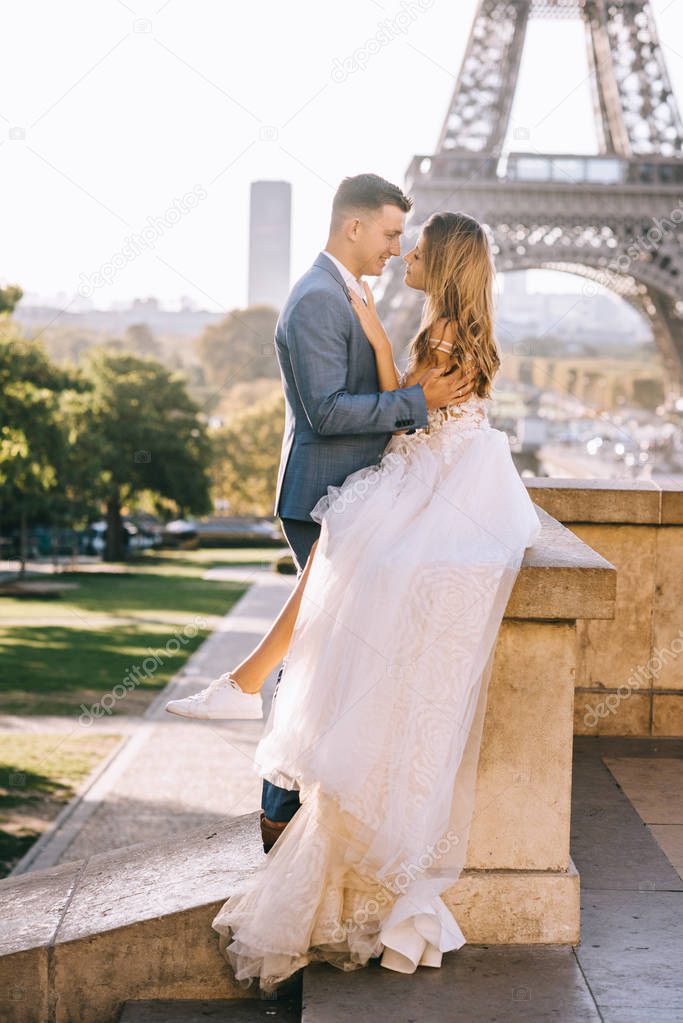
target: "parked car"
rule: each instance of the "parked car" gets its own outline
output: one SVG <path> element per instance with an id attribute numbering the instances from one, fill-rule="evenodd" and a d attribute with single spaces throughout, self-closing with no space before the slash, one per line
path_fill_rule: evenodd
<path id="1" fill-rule="evenodd" d="M 285 541 L 278 523 L 271 519 L 252 517 L 212 516 L 195 523 L 200 546 L 205 547 L 234 545 L 257 546 L 282 546 Z"/>
<path id="2" fill-rule="evenodd" d="M 199 546 L 197 530 L 194 523 L 182 519 L 178 519 L 170 522 L 163 526 L 161 532 L 161 544 L 165 547 L 169 547 L 187 549 L 193 549 Z"/>
<path id="3" fill-rule="evenodd" d="M 137 526 L 126 517 L 122 521 L 122 528 L 124 543 L 124 550 L 143 550 L 160 545 L 160 538 L 155 532 Z M 106 538 L 108 526 L 105 520 L 88 524 L 83 535 L 83 553 L 91 555 L 102 555 L 106 548 Z"/>

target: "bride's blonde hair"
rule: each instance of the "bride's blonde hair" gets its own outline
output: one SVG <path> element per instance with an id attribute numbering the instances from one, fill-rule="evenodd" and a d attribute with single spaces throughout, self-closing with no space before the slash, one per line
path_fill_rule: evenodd
<path id="1" fill-rule="evenodd" d="M 473 218 L 463 213 L 439 212 L 432 215 L 422 227 L 425 301 L 419 331 L 410 344 L 408 372 L 426 365 L 436 365 L 437 361 L 429 342 L 436 322 L 445 318 L 453 333 L 448 374 L 467 360 L 473 361 L 479 370 L 475 391 L 479 397 L 489 397 L 493 378 L 501 362 L 494 334 L 493 319 L 493 286 L 494 268 L 488 239 L 481 225 Z"/>

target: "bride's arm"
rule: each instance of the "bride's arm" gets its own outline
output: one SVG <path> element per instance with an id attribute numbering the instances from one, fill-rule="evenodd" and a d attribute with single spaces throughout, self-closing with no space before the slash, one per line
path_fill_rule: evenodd
<path id="1" fill-rule="evenodd" d="M 363 286 L 367 300 L 367 306 L 353 291 L 349 291 L 353 308 L 368 339 L 373 349 L 376 363 L 379 383 L 381 391 L 395 390 L 401 387 L 399 370 L 395 365 L 391 343 L 377 314 L 373 295 L 367 284 L 363 281 Z"/>
<path id="2" fill-rule="evenodd" d="M 318 543 L 317 539 L 312 546 L 306 565 L 288 599 L 268 631 L 244 660 L 231 672 L 232 676 L 244 691 L 252 693 L 259 690 L 270 672 L 283 660 L 288 651 L 300 608 L 304 591 L 313 562 Z"/>
<path id="3" fill-rule="evenodd" d="M 395 390 L 401 387 L 400 378 L 400 374 L 395 364 L 391 344 L 386 337 L 386 342 L 378 345 L 373 345 L 379 383 L 381 391 Z"/>

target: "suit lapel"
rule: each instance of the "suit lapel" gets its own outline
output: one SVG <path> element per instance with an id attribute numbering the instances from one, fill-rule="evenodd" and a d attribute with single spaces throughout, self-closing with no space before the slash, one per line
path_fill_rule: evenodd
<path id="1" fill-rule="evenodd" d="M 329 273 L 337 282 L 343 290 L 350 303 L 350 297 L 348 288 L 338 269 L 332 261 L 321 251 L 313 265 Z"/>
<path id="2" fill-rule="evenodd" d="M 329 273 L 342 288 L 351 306 L 351 299 L 348 287 L 335 264 L 321 251 L 313 265 Z M 356 342 L 360 342 L 362 349 L 371 355 L 373 369 L 376 373 L 374 357 L 370 344 L 364 332 L 356 315 L 352 309 L 352 319 L 351 338 Z"/>

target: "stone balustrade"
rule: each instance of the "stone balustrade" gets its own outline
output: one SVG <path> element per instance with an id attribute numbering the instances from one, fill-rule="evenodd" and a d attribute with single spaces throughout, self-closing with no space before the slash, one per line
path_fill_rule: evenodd
<path id="1" fill-rule="evenodd" d="M 575 734 L 683 737 L 683 484 L 621 481 L 528 478 L 524 481 L 533 500 L 617 567 L 617 590 L 614 620 L 581 621 L 577 627 L 579 643 L 575 705 Z"/>

